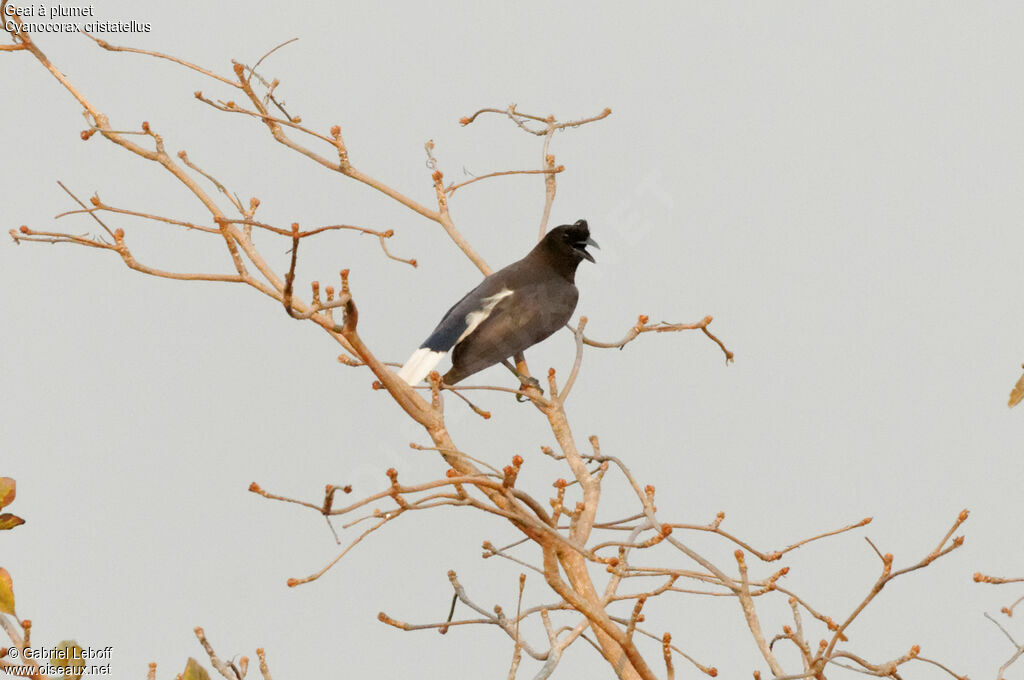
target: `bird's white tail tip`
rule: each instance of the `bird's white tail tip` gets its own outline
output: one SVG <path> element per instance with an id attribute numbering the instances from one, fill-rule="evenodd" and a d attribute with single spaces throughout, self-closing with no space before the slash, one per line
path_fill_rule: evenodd
<path id="1" fill-rule="evenodd" d="M 410 385 L 416 385 L 428 375 L 440 362 L 446 353 L 432 350 L 426 347 L 421 347 L 415 351 L 398 372 L 398 376 Z"/>

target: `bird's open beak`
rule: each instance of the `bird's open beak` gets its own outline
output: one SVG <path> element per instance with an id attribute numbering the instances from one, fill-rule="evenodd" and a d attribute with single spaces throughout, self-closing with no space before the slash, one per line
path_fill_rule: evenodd
<path id="1" fill-rule="evenodd" d="M 584 258 L 596 264 L 596 261 L 592 255 L 586 250 L 586 246 L 592 246 L 595 248 L 600 249 L 600 247 L 595 240 L 589 237 L 584 241 L 576 244 L 576 247 L 580 252 Z"/>

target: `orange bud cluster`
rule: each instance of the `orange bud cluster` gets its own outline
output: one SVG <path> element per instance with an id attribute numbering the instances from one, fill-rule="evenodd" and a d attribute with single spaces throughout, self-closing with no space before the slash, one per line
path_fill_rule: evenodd
<path id="1" fill-rule="evenodd" d="M 341 135 L 341 130 L 339 125 L 333 125 L 330 129 L 330 133 L 333 138 L 337 139 Z"/>
<path id="2" fill-rule="evenodd" d="M 768 582 L 768 589 L 773 591 L 776 587 L 776 581 L 780 578 L 788 574 L 789 570 L 789 566 L 784 567 L 769 577 Z"/>
<path id="3" fill-rule="evenodd" d="M 94 128 L 89 130 L 83 130 L 80 134 L 81 140 L 85 141 L 89 140 L 95 133 L 96 131 Z"/>

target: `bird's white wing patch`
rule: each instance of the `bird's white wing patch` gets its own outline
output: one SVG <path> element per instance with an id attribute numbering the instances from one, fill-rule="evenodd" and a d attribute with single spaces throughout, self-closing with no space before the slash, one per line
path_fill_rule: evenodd
<path id="1" fill-rule="evenodd" d="M 416 385 L 432 371 L 446 354 L 446 352 L 434 351 L 426 347 L 421 347 L 415 351 L 398 372 L 398 376 L 410 385 Z"/>
<path id="2" fill-rule="evenodd" d="M 477 328 L 483 321 L 487 319 L 497 304 L 503 299 L 513 294 L 513 290 L 503 289 L 499 292 L 481 300 L 482 304 L 481 308 L 466 315 L 465 320 L 467 325 L 466 329 L 459 337 L 455 344 L 460 342 Z"/>

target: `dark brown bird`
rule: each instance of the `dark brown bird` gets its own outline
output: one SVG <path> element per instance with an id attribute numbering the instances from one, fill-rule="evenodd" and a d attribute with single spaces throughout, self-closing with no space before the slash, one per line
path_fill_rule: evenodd
<path id="1" fill-rule="evenodd" d="M 599 247 L 590 236 L 587 221 L 579 220 L 574 224 L 555 227 L 522 259 L 490 275 L 448 310 L 432 333 L 401 368 L 398 375 L 412 386 L 428 375 L 448 352 L 452 351 L 452 367 L 442 378 L 450 386 L 475 373 L 507 359 L 544 340 L 568 322 L 577 305 L 578 291 L 574 282 L 576 269 L 583 259 L 595 262 L 585 246 Z"/>

